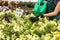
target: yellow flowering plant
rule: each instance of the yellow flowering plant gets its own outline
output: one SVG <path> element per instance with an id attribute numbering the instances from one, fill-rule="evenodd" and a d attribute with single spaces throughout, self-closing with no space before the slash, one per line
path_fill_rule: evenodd
<path id="1" fill-rule="evenodd" d="M 34 16 L 33 13 L 27 15 L 23 15 L 23 17 L 20 17 L 17 15 L 15 9 L 12 13 L 11 10 L 7 10 L 9 11 L 3 12 L 4 11 L 0 12 L 1 13 L 0 16 L 0 40 L 60 40 L 60 20 L 48 20 L 48 18 L 44 17 L 46 18 L 40 18 L 39 16 L 39 20 L 33 23 L 28 19 L 33 16 Z"/>

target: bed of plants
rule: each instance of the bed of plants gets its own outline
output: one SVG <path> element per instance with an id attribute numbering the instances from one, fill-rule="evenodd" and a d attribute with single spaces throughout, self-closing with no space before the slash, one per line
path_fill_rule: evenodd
<path id="1" fill-rule="evenodd" d="M 16 13 L 16 11 L 11 12 L 11 10 L 7 11 L 3 12 L 5 11 L 0 12 L 0 40 L 60 40 L 60 20 L 55 20 L 57 19 L 52 20 L 48 20 L 49 18 L 44 17 L 46 18 L 40 18 L 39 16 L 39 21 L 33 23 L 28 19 L 32 16 L 34 16 L 33 13 L 27 14 L 29 15 L 24 15 L 23 17 L 19 17 Z"/>

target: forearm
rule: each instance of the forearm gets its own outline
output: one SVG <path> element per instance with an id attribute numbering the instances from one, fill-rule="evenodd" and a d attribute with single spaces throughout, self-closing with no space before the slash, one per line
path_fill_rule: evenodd
<path id="1" fill-rule="evenodd" d="M 59 1 L 54 11 L 50 13 L 44 14 L 44 16 L 56 16 L 60 11 L 60 3 Z"/>
<path id="2" fill-rule="evenodd" d="M 52 13 L 45 14 L 43 15 L 47 17 L 48 15 L 48 17 L 52 16 L 56 16 L 57 14 L 54 13 L 56 12 L 50 12 Z"/>

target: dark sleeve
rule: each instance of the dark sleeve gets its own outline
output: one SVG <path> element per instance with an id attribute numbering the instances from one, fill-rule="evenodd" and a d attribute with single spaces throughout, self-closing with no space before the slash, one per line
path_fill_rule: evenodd
<path id="1" fill-rule="evenodd" d="M 57 4 L 60 0 L 54 0 L 54 4 L 57 5 Z"/>
<path id="2" fill-rule="evenodd" d="M 57 5 L 57 4 L 60 0 L 54 0 L 54 4 Z"/>

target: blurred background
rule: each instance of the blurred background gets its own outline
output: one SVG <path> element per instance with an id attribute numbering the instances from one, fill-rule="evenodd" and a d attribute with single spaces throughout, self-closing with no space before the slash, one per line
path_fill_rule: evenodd
<path id="1" fill-rule="evenodd" d="M 37 2 L 39 0 L 0 0 L 1 1 L 17 1 L 20 2 L 18 1 L 27 2 Z"/>

